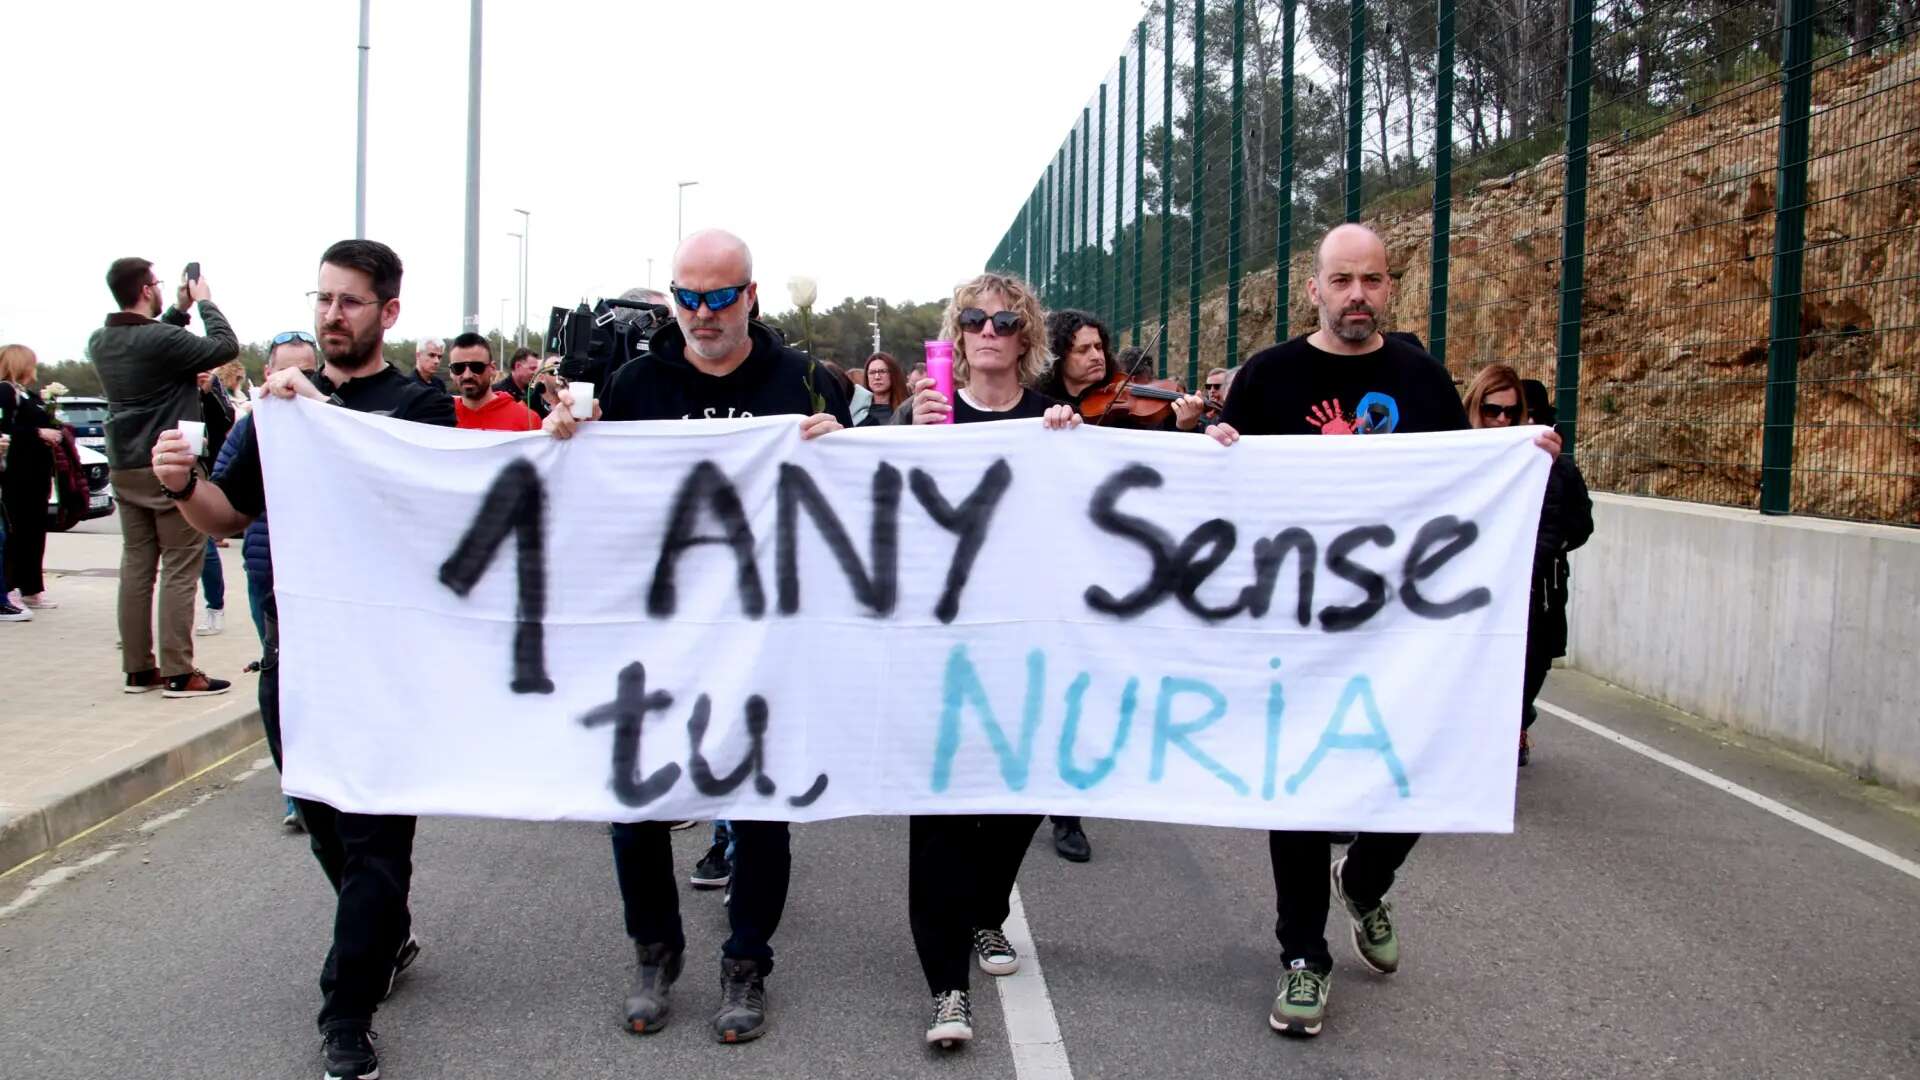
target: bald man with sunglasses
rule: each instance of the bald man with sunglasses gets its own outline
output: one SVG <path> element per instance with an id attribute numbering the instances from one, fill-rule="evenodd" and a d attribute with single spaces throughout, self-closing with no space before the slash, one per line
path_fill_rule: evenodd
<path id="1" fill-rule="evenodd" d="M 676 321 L 654 333 L 649 352 L 622 366 L 600 393 L 593 415 L 602 420 L 724 419 L 779 415 L 798 416 L 803 438 L 812 438 L 851 426 L 847 397 L 828 371 L 749 318 L 757 300 L 751 254 L 739 237 L 712 229 L 689 236 L 675 254 L 670 292 Z M 731 932 L 721 956 L 722 1002 L 709 1027 L 717 1041 L 731 1043 L 755 1039 L 767 1030 L 765 978 L 774 965 L 770 942 L 785 909 L 791 865 L 788 823 L 735 820 L 731 822 L 736 849 L 728 914 Z M 682 971 L 685 940 L 678 908 L 678 883 L 666 821 L 613 823 L 612 842 L 627 931 L 637 952 L 635 981 L 626 1002 L 625 1023 L 634 1034 L 651 1034 L 664 1026 L 669 1012 L 668 992 Z M 543 426 L 556 438 L 570 438 L 581 422 L 571 417 L 572 392 L 563 387 Z"/>

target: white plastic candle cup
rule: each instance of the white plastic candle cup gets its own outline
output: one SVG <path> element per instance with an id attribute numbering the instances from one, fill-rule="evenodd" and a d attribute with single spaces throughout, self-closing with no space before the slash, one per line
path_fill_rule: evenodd
<path id="1" fill-rule="evenodd" d="M 178 423 L 178 428 L 188 443 L 190 451 L 196 458 L 204 452 L 206 433 L 205 423 L 201 421 L 193 421 L 183 420 Z"/>
<path id="2" fill-rule="evenodd" d="M 595 385 L 591 382 L 575 381 L 568 384 L 568 389 L 572 397 L 571 414 L 575 419 L 591 419 L 593 409 Z"/>

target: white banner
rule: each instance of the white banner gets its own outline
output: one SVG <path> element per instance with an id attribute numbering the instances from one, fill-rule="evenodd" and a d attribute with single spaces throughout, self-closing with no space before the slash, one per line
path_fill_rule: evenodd
<path id="1" fill-rule="evenodd" d="M 1038 421 L 846 431 L 803 444 L 795 418 L 588 425 L 574 440 L 434 428 L 307 402 L 265 401 L 259 411 L 280 619 L 286 790 L 354 811 L 597 820 L 742 818 L 804 820 L 867 814 L 1038 811 L 1254 828 L 1510 832 L 1531 561 L 1548 457 L 1530 444 L 1538 429 L 1395 436 L 1250 438 L 1226 449 L 1203 437 L 1098 429 L 1045 431 Z"/>

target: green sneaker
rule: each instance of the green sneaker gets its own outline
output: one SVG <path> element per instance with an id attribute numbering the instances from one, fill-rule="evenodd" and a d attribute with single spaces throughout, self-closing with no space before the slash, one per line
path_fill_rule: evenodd
<path id="1" fill-rule="evenodd" d="M 1399 959 L 1398 941 L 1390 915 L 1390 904 L 1383 901 L 1370 910 L 1362 912 L 1347 896 L 1342 883 L 1342 870 L 1348 857 L 1344 856 L 1332 863 L 1330 871 L 1332 891 L 1349 914 L 1351 923 L 1351 939 L 1357 954 L 1366 966 L 1377 973 L 1390 974 L 1397 970 Z"/>
<path id="2" fill-rule="evenodd" d="M 1331 972 L 1320 972 L 1306 966 L 1306 960 L 1295 960 L 1282 977 L 1269 1019 L 1270 1027 L 1281 1034 L 1301 1036 L 1316 1036 L 1322 1030 L 1331 980 Z"/>

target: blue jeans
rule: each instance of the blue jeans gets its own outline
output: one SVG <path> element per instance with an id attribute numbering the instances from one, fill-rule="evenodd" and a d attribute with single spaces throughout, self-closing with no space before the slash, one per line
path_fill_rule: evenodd
<path id="1" fill-rule="evenodd" d="M 206 542 L 201 581 L 206 600 L 207 607 L 211 610 L 224 610 L 225 586 L 222 565 L 214 539 L 209 537 Z"/>

